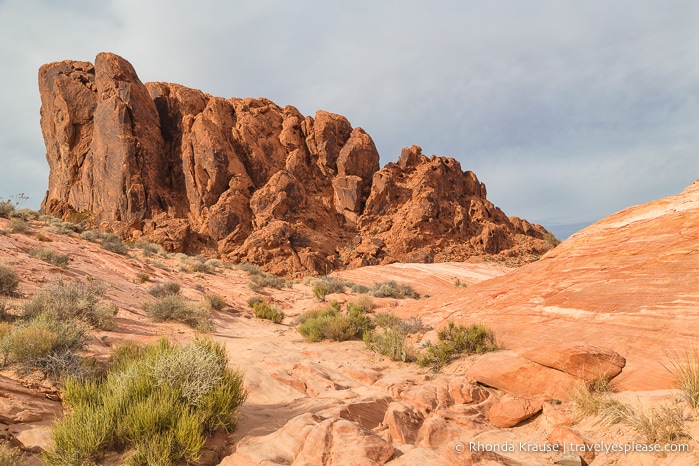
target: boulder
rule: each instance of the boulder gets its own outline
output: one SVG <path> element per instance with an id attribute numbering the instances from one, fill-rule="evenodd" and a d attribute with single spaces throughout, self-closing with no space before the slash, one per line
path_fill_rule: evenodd
<path id="1" fill-rule="evenodd" d="M 488 418 L 492 426 L 499 428 L 506 428 L 513 427 L 525 420 L 530 418 L 541 411 L 542 407 L 542 401 L 537 399 L 531 400 L 518 398 L 509 400 L 496 402 L 491 407 L 488 413 Z"/>
<path id="2" fill-rule="evenodd" d="M 474 365 L 469 368 L 468 376 L 474 380 L 485 385 L 496 388 L 516 397 L 527 399 L 537 397 L 561 399 L 566 399 L 578 381 L 575 377 L 561 371 L 537 364 L 510 351 L 503 351 L 486 354 L 479 358 Z"/>
<path id="3" fill-rule="evenodd" d="M 586 382 L 591 383 L 601 379 L 609 380 L 619 374 L 625 365 L 625 359 L 616 352 L 606 348 L 599 347 L 583 342 L 572 344 L 549 345 L 518 351 L 519 355 L 533 362 L 565 372 Z"/>

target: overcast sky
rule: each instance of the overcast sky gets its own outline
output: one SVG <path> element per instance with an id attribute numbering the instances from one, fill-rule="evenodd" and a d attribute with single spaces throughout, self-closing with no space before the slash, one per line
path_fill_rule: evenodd
<path id="1" fill-rule="evenodd" d="M 699 1 L 658 1 L 515 1 L 408 1 L 287 1 L 73 0 L 0 0 L 0 161 L 0 197 L 24 192 L 31 198 L 26 205 L 37 209 L 47 187 L 48 171 L 39 121 L 38 68 L 45 63 L 67 59 L 93 61 L 97 52 L 110 51 L 131 61 L 142 81 L 172 81 L 224 97 L 267 97 L 281 106 L 291 104 L 308 116 L 321 109 L 347 116 L 353 126 L 362 126 L 375 140 L 383 164 L 396 160 L 403 146 L 420 145 L 424 153 L 453 156 L 487 185 L 489 199 L 506 212 L 549 227 L 595 221 L 627 206 L 678 193 L 699 177 Z"/>

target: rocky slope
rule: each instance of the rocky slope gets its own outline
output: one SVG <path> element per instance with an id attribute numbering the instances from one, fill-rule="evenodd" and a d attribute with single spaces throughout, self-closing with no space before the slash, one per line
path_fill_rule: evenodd
<path id="1" fill-rule="evenodd" d="M 173 251 L 208 251 L 231 259 L 264 265 L 269 270 L 287 275 L 303 271 L 325 273 L 342 266 L 370 265 L 397 261 L 428 262 L 463 260 L 473 255 L 499 255 L 521 263 L 550 249 L 544 228 L 515 217 L 509 217 L 487 200 L 485 187 L 472 172 L 463 172 L 456 159 L 423 155 L 417 146 L 404 149 L 398 161 L 379 169 L 379 155 L 370 136 L 342 116 L 318 110 L 314 118 L 302 115 L 293 106 L 280 107 L 266 99 L 221 99 L 174 83 L 142 83 L 130 63 L 114 54 L 98 54 L 95 63 L 66 61 L 44 65 L 40 68 L 41 122 L 50 170 L 49 185 L 42 209 L 58 217 L 79 219 L 127 237 L 147 236 Z"/>
<path id="2" fill-rule="evenodd" d="M 42 230 L 42 221 L 32 221 L 27 234 L 0 234 L 0 261 L 15 269 L 20 276 L 19 295 L 6 299 L 6 307 L 15 313 L 24 300 L 54 278 L 99 280 L 108 283 L 107 299 L 119 307 L 116 329 L 92 333 L 89 352 L 102 361 L 124 341 L 150 342 L 165 336 L 178 342 L 194 339 L 194 330 L 177 323 L 154 323 L 145 317 L 141 304 L 154 299 L 147 292 L 152 283 L 180 282 L 185 296 L 196 301 L 208 293 L 220 294 L 228 305 L 215 315 L 212 338 L 225 344 L 233 365 L 244 370 L 249 397 L 240 410 L 238 430 L 230 435 L 222 434 L 208 445 L 199 464 L 484 464 L 532 465 L 549 464 L 633 465 L 663 466 L 698 463 L 696 441 L 678 437 L 676 443 L 690 443 L 690 452 L 661 454 L 590 452 L 564 457 L 558 451 L 536 449 L 572 442 L 588 445 L 645 443 L 643 436 L 624 423 L 606 427 L 591 417 L 578 423 L 571 414 L 571 395 L 580 383 L 611 378 L 614 399 L 650 410 L 677 404 L 679 392 L 667 368 L 673 351 L 696 349 L 699 300 L 699 185 L 698 181 L 680 194 L 618 212 L 572 237 L 536 262 L 513 270 L 498 263 L 473 259 L 467 263 L 395 264 L 363 267 L 335 274 L 366 285 L 389 279 L 410 283 L 426 297 L 420 300 L 375 298 L 376 311 L 416 317 L 437 329 L 448 319 L 463 323 L 482 322 L 493 328 L 505 349 L 480 356 L 459 357 L 437 374 L 413 364 L 392 361 L 368 351 L 361 341 L 309 343 L 302 338 L 293 324 L 296 315 L 320 307 L 307 284 L 279 290 L 265 289 L 264 298 L 280 306 L 287 316 L 281 326 L 254 318 L 246 302 L 253 293 L 243 270 L 221 269 L 210 275 L 188 271 L 181 255 L 153 255 L 132 247 L 125 256 L 108 252 L 91 242 Z M 55 388 L 32 375 L 22 377 L 5 367 L 0 374 L 0 443 L 6 439 L 30 453 L 48 447 L 51 420 L 62 411 Z M 70 258 L 66 268 L 58 268 L 31 255 L 33 249 L 47 246 Z M 697 413 L 685 408 L 685 432 L 699 438 Z M 470 441 L 484 445 L 514 445 L 515 451 L 467 451 Z M 418 342 L 435 341 L 435 330 L 423 334 Z M 355 296 L 336 293 L 327 299 L 350 300 Z M 137 274 L 147 274 L 151 282 L 139 283 Z M 0 229 L 10 230 L 8 220 L 0 218 Z M 520 450 L 521 442 L 532 450 Z"/>
<path id="3" fill-rule="evenodd" d="M 524 353 L 532 346 L 547 346 L 553 358 L 561 344 L 584 342 L 611 348 L 626 358 L 626 366 L 615 382 L 619 389 L 647 390 L 672 387 L 673 379 L 666 368 L 672 354 L 696 347 L 699 336 L 697 313 L 699 306 L 699 180 L 679 194 L 623 210 L 592 225 L 571 237 L 537 261 L 506 274 L 464 289 L 454 289 L 439 298 L 440 306 L 433 299 L 402 308 L 406 315 L 430 316 L 434 324 L 450 319 L 469 322 L 483 322 L 495 328 L 511 349 Z M 438 306 L 440 313 L 429 313 Z"/>

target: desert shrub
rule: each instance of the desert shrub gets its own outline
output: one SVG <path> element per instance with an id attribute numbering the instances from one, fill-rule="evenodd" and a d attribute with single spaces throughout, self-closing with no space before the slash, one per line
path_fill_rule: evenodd
<path id="1" fill-rule="evenodd" d="M 121 255 L 127 255 L 129 247 L 123 242 L 121 238 L 114 234 L 107 234 L 103 235 L 101 244 L 102 248 L 108 251 Z"/>
<path id="2" fill-rule="evenodd" d="M 83 281 L 77 280 L 70 282 L 59 279 L 52 282 L 23 306 L 23 316 L 28 319 L 43 313 L 49 313 L 59 319 L 75 318 L 102 330 L 108 330 L 114 327 L 117 307 L 99 303 L 106 290 L 106 285 L 96 281 Z"/>
<path id="3" fill-rule="evenodd" d="M 28 232 L 30 228 L 29 223 L 24 220 L 20 218 L 12 218 L 8 224 L 7 229 L 8 232 L 13 233 L 24 234 Z"/>
<path id="4" fill-rule="evenodd" d="M 69 235 L 73 233 L 81 233 L 85 230 L 81 225 L 69 222 L 64 222 L 57 218 L 50 216 L 42 216 L 38 218 L 40 218 L 47 226 L 43 229 L 56 234 Z"/>
<path id="5" fill-rule="evenodd" d="M 399 361 L 408 362 L 414 358 L 412 348 L 407 341 L 406 335 L 398 325 L 388 327 L 376 327 L 373 331 L 364 333 L 363 339 L 367 348 L 370 350 L 386 356 L 395 361 Z"/>
<path id="6" fill-rule="evenodd" d="M 16 363 L 33 365 L 38 360 L 45 357 L 52 351 L 58 337 L 54 332 L 37 326 L 30 325 L 26 327 L 20 328 L 10 334 L 10 353 Z"/>
<path id="7" fill-rule="evenodd" d="M 216 267 L 212 263 L 201 257 L 193 257 L 182 255 L 185 256 L 179 259 L 182 263 L 180 269 L 185 272 L 195 272 L 211 274 L 215 273 Z"/>
<path id="8" fill-rule="evenodd" d="M 406 284 L 399 284 L 394 281 L 388 281 L 386 282 L 376 283 L 369 289 L 368 294 L 375 297 L 384 298 L 397 298 L 399 299 L 406 298 L 419 299 L 419 294 L 413 290 L 411 286 Z"/>
<path id="9" fill-rule="evenodd" d="M 241 263 L 236 266 L 237 269 L 245 272 L 249 274 L 250 275 L 257 275 L 262 273 L 262 270 L 257 266 L 247 263 Z"/>
<path id="10" fill-rule="evenodd" d="M 254 305 L 263 301 L 263 299 L 259 296 L 254 295 L 254 296 L 249 297 L 246 301 L 249 307 L 254 308 Z"/>
<path id="11" fill-rule="evenodd" d="M 276 324 L 280 324 L 284 320 L 285 315 L 278 307 L 274 305 L 270 305 L 265 301 L 253 303 L 253 308 L 255 317 L 262 319 L 270 320 Z"/>
<path id="12" fill-rule="evenodd" d="M 261 272 L 257 274 L 253 274 L 249 276 L 249 280 L 250 280 L 248 285 L 251 290 L 256 291 L 260 290 L 264 288 L 269 287 L 277 289 L 282 289 L 287 286 L 290 286 L 290 283 L 285 279 L 276 275 L 264 272 Z"/>
<path id="13" fill-rule="evenodd" d="M 141 249 L 147 255 L 154 255 L 165 256 L 166 254 L 164 248 L 159 244 L 155 243 L 138 241 L 134 243 L 134 247 Z"/>
<path id="14" fill-rule="evenodd" d="M 10 267 L 0 262 L 0 295 L 10 295 L 14 294 L 19 283 L 19 278 L 16 272 Z"/>
<path id="15" fill-rule="evenodd" d="M 379 313 L 374 316 L 373 323 L 378 327 L 389 328 L 395 326 L 400 326 L 401 322 L 401 319 L 394 315 L 390 313 Z"/>
<path id="16" fill-rule="evenodd" d="M 0 353 L 2 353 L 2 364 L 17 363 L 25 370 L 39 369 L 43 371 L 47 377 L 59 379 L 67 376 L 77 375 L 84 376 L 87 372 L 87 368 L 81 357 L 77 353 L 85 344 L 85 329 L 73 319 L 59 320 L 49 314 L 42 314 L 30 320 L 21 322 L 13 327 L 7 327 L 0 337 Z"/>
<path id="17" fill-rule="evenodd" d="M 330 291 L 327 285 L 320 283 L 313 286 L 312 290 L 313 296 L 321 302 L 325 302 L 326 295 L 327 296 L 330 292 Z"/>
<path id="18" fill-rule="evenodd" d="M 150 274 L 144 272 L 141 272 L 137 273 L 136 277 L 139 283 L 144 283 L 150 281 Z"/>
<path id="19" fill-rule="evenodd" d="M 119 351 L 105 377 L 100 382 L 71 379 L 66 380 L 64 398 L 73 406 L 73 411 L 55 423 L 53 433 L 54 447 L 45 453 L 44 458 L 49 464 L 95 464 L 109 451 L 127 451 L 128 463 L 134 465 L 174 464 L 183 461 L 189 463 L 197 461 L 206 436 L 221 427 L 229 430 L 235 427 L 234 415 L 246 397 L 241 373 L 228 370 L 225 349 L 219 344 L 198 340 L 188 345 L 176 346 L 164 340 L 146 347 Z"/>
<path id="20" fill-rule="evenodd" d="M 15 211 L 15 204 L 10 200 L 5 200 L 2 198 L 0 198 L 0 217 L 8 219 L 11 218 Z"/>
<path id="21" fill-rule="evenodd" d="M 38 212 L 28 208 L 15 209 L 13 216 L 21 219 L 27 221 L 38 220 L 40 215 Z"/>
<path id="22" fill-rule="evenodd" d="M 149 317 L 158 322 L 171 321 L 183 322 L 193 328 L 203 331 L 210 331 L 213 326 L 210 309 L 176 294 L 171 294 L 158 299 L 153 302 L 144 304 L 143 309 Z"/>
<path id="23" fill-rule="evenodd" d="M 649 444 L 663 444 L 678 441 L 687 438 L 691 438 L 687 430 L 681 406 L 676 404 L 672 405 L 665 405 L 648 409 L 639 408 L 629 410 L 625 417 L 625 422 L 641 437 L 643 441 Z"/>
<path id="24" fill-rule="evenodd" d="M 345 316 L 340 311 L 340 307 L 337 302 L 333 302 L 330 306 L 324 309 L 308 311 L 297 318 L 298 328 L 300 334 L 309 341 L 316 342 L 321 341 L 325 339 L 337 341 L 344 341 L 354 337 L 360 336 L 365 332 L 374 327 L 366 312 L 357 307 L 349 309 Z"/>
<path id="25" fill-rule="evenodd" d="M 219 310 L 223 309 L 226 305 L 225 299 L 221 296 L 213 293 L 205 294 L 205 299 L 208 304 L 211 308 L 215 310 Z"/>
<path id="26" fill-rule="evenodd" d="M 327 289 L 327 294 L 338 293 L 345 293 L 346 287 L 350 282 L 345 281 L 331 277 L 326 276 L 319 278 L 310 280 L 310 284 L 315 287 L 318 286 L 322 286 Z"/>
<path id="27" fill-rule="evenodd" d="M 354 284 L 350 285 L 350 291 L 353 293 L 361 294 L 365 294 L 369 292 L 370 288 L 364 285 L 358 284 Z"/>
<path id="28" fill-rule="evenodd" d="M 455 356 L 462 353 L 471 354 L 479 354 L 497 349 L 494 333 L 485 326 L 478 324 L 473 324 L 467 327 L 461 325 L 457 326 L 454 322 L 449 322 L 446 327 L 438 332 L 439 344 L 435 345 L 428 345 L 419 360 L 419 364 L 424 367 L 431 367 L 433 371 L 438 371 L 451 360 Z"/>
<path id="29" fill-rule="evenodd" d="M 424 325 L 422 321 L 419 317 L 414 316 L 407 319 L 400 320 L 400 325 L 402 330 L 408 335 L 418 334 L 426 332 L 429 328 Z"/>
<path id="30" fill-rule="evenodd" d="M 668 371 L 675 376 L 683 397 L 688 404 L 696 411 L 699 407 L 699 351 L 695 349 L 694 351 L 687 350 L 682 354 L 676 354 L 672 355 L 669 367 L 667 367 Z"/>
<path id="31" fill-rule="evenodd" d="M 157 298 L 162 298 L 166 296 L 179 294 L 181 288 L 179 284 L 173 281 L 169 281 L 149 288 L 149 293 L 153 296 Z"/>
<path id="32" fill-rule="evenodd" d="M 589 384 L 582 382 L 575 386 L 569 396 L 571 404 L 570 412 L 573 418 L 579 421 L 590 416 L 597 416 L 601 424 L 608 425 L 616 424 L 627 419 L 631 412 L 630 407 L 615 400 L 610 396 L 609 385 L 599 384 Z"/>
<path id="33" fill-rule="evenodd" d="M 68 264 L 69 260 L 69 256 L 57 253 L 56 251 L 50 248 L 44 247 L 36 248 L 29 251 L 30 255 L 43 261 L 57 266 L 61 268 L 65 268 Z"/>
<path id="34" fill-rule="evenodd" d="M 348 311 L 352 308 L 356 307 L 366 312 L 371 312 L 374 307 L 373 298 L 365 294 L 363 294 L 356 297 L 351 301 L 347 303 L 347 307 Z"/>
<path id="35" fill-rule="evenodd" d="M 80 235 L 82 239 L 92 242 L 96 242 L 100 241 L 103 237 L 103 235 L 101 232 L 90 230 L 85 230 Z"/>
<path id="36" fill-rule="evenodd" d="M 0 465 L 7 466 L 22 466 L 23 462 L 22 456 L 19 450 L 15 449 L 3 444 L 4 445 L 0 445 Z"/>

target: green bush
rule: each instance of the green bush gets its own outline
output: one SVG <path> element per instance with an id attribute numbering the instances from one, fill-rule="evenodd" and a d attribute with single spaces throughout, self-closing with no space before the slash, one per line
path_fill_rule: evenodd
<path id="1" fill-rule="evenodd" d="M 406 284 L 399 284 L 394 281 L 375 283 L 369 290 L 368 293 L 372 296 L 382 298 L 397 298 L 399 299 L 406 298 L 419 299 L 419 294 L 413 290 L 411 286 Z"/>
<path id="2" fill-rule="evenodd" d="M 2 364 L 17 363 L 26 369 L 40 369 L 49 377 L 61 378 L 68 375 L 83 374 L 87 372 L 82 360 L 76 353 L 86 345 L 85 328 L 72 318 L 60 320 L 48 313 L 43 313 L 29 320 L 20 322 L 13 327 L 5 323 L 0 334 L 0 353 L 2 353 Z"/>
<path id="3" fill-rule="evenodd" d="M 327 296 L 330 292 L 330 291 L 327 285 L 320 283 L 322 284 L 317 284 L 313 286 L 312 290 L 313 296 L 321 302 L 325 302 L 326 295 Z"/>
<path id="4" fill-rule="evenodd" d="M 427 346 L 424 353 L 420 356 L 419 364 L 424 367 L 431 367 L 435 372 L 438 371 L 445 365 L 455 356 L 462 353 L 471 354 L 479 354 L 490 351 L 496 350 L 498 348 L 495 337 L 494 332 L 483 325 L 477 324 L 473 324 L 467 327 L 462 325 L 456 326 L 454 322 L 448 322 L 447 326 L 438 332 L 439 344 Z"/>
<path id="5" fill-rule="evenodd" d="M 211 319 L 211 310 L 204 306 L 193 302 L 179 295 L 171 294 L 158 299 L 154 302 L 144 304 L 143 309 L 149 317 L 158 322 L 173 321 L 181 322 L 201 331 L 211 331 L 213 327 L 213 323 Z"/>
<path id="6" fill-rule="evenodd" d="M 162 298 L 166 296 L 179 294 L 181 288 L 179 284 L 173 281 L 169 281 L 162 284 L 153 286 L 148 290 L 151 295 L 157 298 Z"/>
<path id="7" fill-rule="evenodd" d="M 284 320 L 285 315 L 278 307 L 274 305 L 269 305 L 265 300 L 260 302 L 255 302 L 252 307 L 253 307 L 255 317 L 262 319 L 270 320 L 276 324 L 280 324 Z"/>
<path id="8" fill-rule="evenodd" d="M 363 339 L 367 348 L 370 350 L 386 356 L 395 361 L 399 361 L 407 362 L 413 360 L 413 349 L 407 341 L 406 335 L 398 324 L 388 327 L 378 327 L 370 332 L 365 332 Z"/>
<path id="9" fill-rule="evenodd" d="M 228 371 L 225 349 L 219 344 L 198 340 L 188 345 L 176 346 L 164 340 L 144 348 L 129 347 L 126 351 L 118 351 L 111 368 L 100 382 L 69 379 L 65 385 L 64 399 L 72 405 L 73 411 L 55 423 L 53 433 L 54 447 L 44 454 L 47 463 L 56 465 L 73 464 L 77 465 L 98 463 L 107 451 L 127 451 L 128 463 L 134 465 L 175 464 L 183 461 L 189 463 L 196 462 L 205 443 L 205 436 L 220 428 L 231 429 L 235 427 L 234 415 L 246 397 L 241 373 Z"/>
<path id="10" fill-rule="evenodd" d="M 23 310 L 23 316 L 28 319 L 43 313 L 49 313 L 58 319 L 75 318 L 102 330 L 109 330 L 114 327 L 116 315 L 116 307 L 99 303 L 106 290 L 106 285 L 100 282 L 94 281 L 85 282 L 77 280 L 69 282 L 59 279 L 51 283 L 24 305 Z"/>
<path id="11" fill-rule="evenodd" d="M 14 294 L 19 283 L 19 278 L 16 272 L 10 267 L 0 262 L 0 295 L 12 295 Z"/>
<path id="12" fill-rule="evenodd" d="M 246 301 L 249 307 L 254 308 L 255 303 L 259 303 L 263 302 L 263 299 L 259 296 L 254 295 L 250 297 Z"/>
<path id="13" fill-rule="evenodd" d="M 39 248 L 35 248 L 29 251 L 30 255 L 43 261 L 57 266 L 61 268 L 66 268 L 70 259 L 68 255 L 59 254 L 54 250 L 50 248 L 44 247 Z"/>
<path id="14" fill-rule="evenodd" d="M 150 281 L 150 274 L 144 272 L 140 272 L 138 273 L 137 273 L 136 277 L 139 283 L 145 283 L 149 281 Z"/>
<path id="15" fill-rule="evenodd" d="M 247 263 L 241 263 L 236 266 L 237 269 L 245 272 L 249 274 L 250 275 L 258 275 L 262 273 L 262 270 L 257 266 Z"/>
<path id="16" fill-rule="evenodd" d="M 340 308 L 339 303 L 335 302 L 325 309 L 309 311 L 298 317 L 297 320 L 299 333 L 309 341 L 316 342 L 321 341 L 325 339 L 337 341 L 344 341 L 361 335 L 365 332 L 373 327 L 371 320 L 364 311 L 359 308 L 353 308 L 344 315 L 340 313 Z"/>

